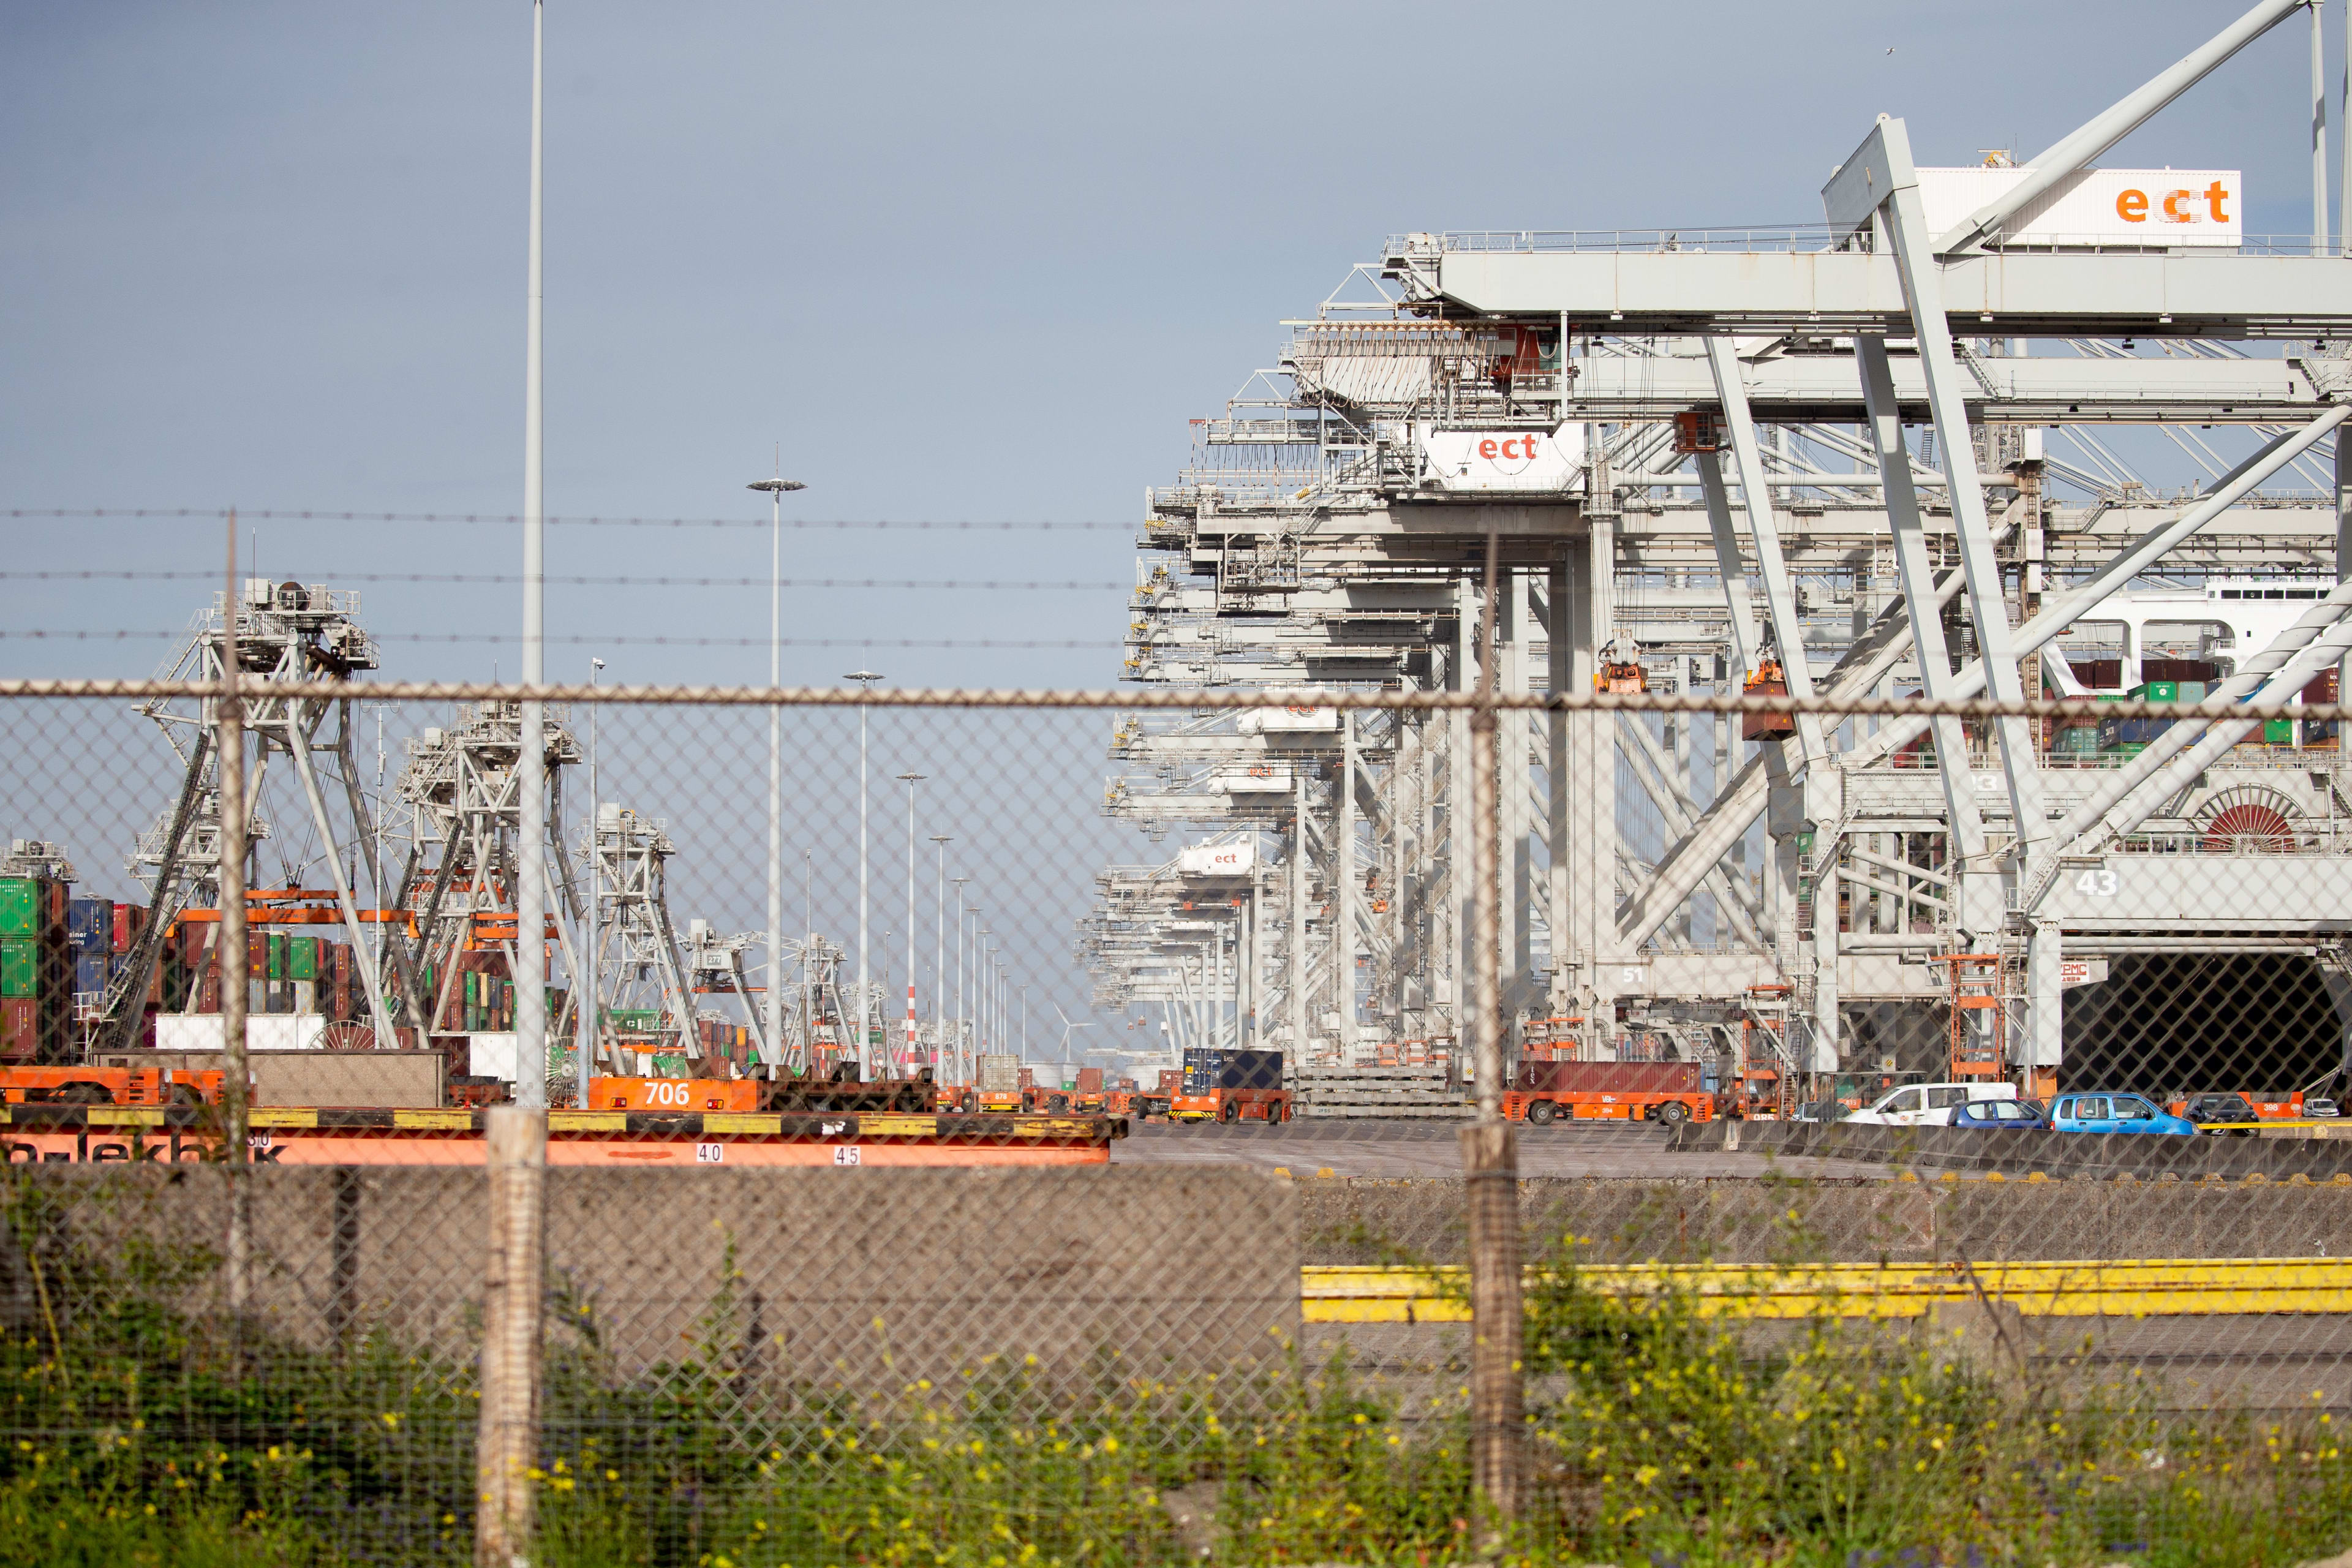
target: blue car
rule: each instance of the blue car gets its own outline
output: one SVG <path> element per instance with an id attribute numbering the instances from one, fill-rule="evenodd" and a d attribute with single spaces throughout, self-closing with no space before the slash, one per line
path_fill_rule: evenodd
<path id="1" fill-rule="evenodd" d="M 2100 1133 L 2154 1133 L 2194 1136 L 2200 1131 L 2193 1122 L 2168 1112 L 2145 1097 L 2132 1093 L 2098 1092 L 2060 1095 L 2052 1107 L 2050 1124 L 2056 1131 Z"/>

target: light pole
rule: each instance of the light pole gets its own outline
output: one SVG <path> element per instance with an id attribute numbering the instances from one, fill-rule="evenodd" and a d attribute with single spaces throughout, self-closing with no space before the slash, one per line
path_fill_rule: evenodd
<path id="1" fill-rule="evenodd" d="M 859 728 L 858 976 L 855 1042 L 861 1079 L 866 1076 L 870 1046 L 867 1031 L 867 1016 L 871 1009 L 869 955 L 869 912 L 867 710 L 863 698 L 858 706 Z M 862 683 L 862 689 L 870 693 L 871 684 L 883 677 L 862 669 L 844 677 Z"/>
<path id="2" fill-rule="evenodd" d="M 966 1081 L 977 1081 L 976 1065 L 971 1061 L 972 1043 L 967 1033 L 968 1012 L 967 1008 L 965 952 L 966 944 L 964 889 L 971 878 L 960 877 L 953 879 L 957 889 L 958 925 L 958 941 L 956 983 L 956 1037 L 959 1055 L 967 1068 L 974 1068 L 973 1077 Z"/>
<path id="3" fill-rule="evenodd" d="M 905 1047 L 908 1074 L 912 1076 L 918 1053 L 917 1036 L 915 928 L 915 826 L 916 784 L 927 776 L 909 771 L 896 776 L 908 786 L 906 888 L 907 921 L 906 945 L 907 1009 L 905 1023 Z"/>
<path id="4" fill-rule="evenodd" d="M 591 702 L 591 742 L 588 756 L 588 897 L 586 900 L 583 984 L 586 996 L 576 1009 L 578 1035 L 576 1070 L 576 1106 L 583 1111 L 591 1107 L 591 1084 L 601 1025 L 598 961 L 601 889 L 601 864 L 599 828 L 598 741 L 602 707 Z M 592 688 L 596 686 L 605 660 L 592 658 Z"/>
<path id="5" fill-rule="evenodd" d="M 993 949 L 988 939 L 994 933 L 984 923 L 976 926 L 973 947 L 975 964 L 979 972 L 974 1005 L 976 1037 L 983 1053 L 1001 1053 L 1002 1047 L 993 1028 L 993 1017 L 989 1005 L 990 992 L 990 967 Z"/>
<path id="6" fill-rule="evenodd" d="M 934 835 L 929 837 L 939 847 L 935 933 L 934 1005 L 932 1060 L 939 1076 L 944 1077 L 947 1068 L 943 1049 L 944 996 L 946 983 L 944 922 L 946 880 L 945 870 L 945 850 L 950 836 Z"/>
<path id="7" fill-rule="evenodd" d="M 782 1064 L 782 838 L 781 706 L 772 702 L 769 708 L 767 905 L 767 974 L 763 1009 L 765 1041 L 772 1076 Z M 776 477 L 746 487 L 769 492 L 772 500 L 771 653 L 769 674 L 771 689 L 781 688 L 781 496 L 806 487 L 799 481 L 781 479 L 779 447 Z"/>
<path id="8" fill-rule="evenodd" d="M 520 795 L 515 893 L 516 940 L 511 961 L 516 994 L 516 1104 L 543 1114 L 547 1100 L 545 993 L 546 823 L 547 786 L 543 703 L 527 696 L 520 704 L 516 786 Z M 544 684 L 543 347 L 543 9 L 535 2 L 526 338 L 526 423 L 524 444 L 521 636 L 521 681 L 526 690 Z"/>

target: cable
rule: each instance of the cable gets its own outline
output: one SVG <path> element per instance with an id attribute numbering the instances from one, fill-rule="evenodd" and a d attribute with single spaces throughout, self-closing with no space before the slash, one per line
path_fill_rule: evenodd
<path id="1" fill-rule="evenodd" d="M 785 520 L 782 527 L 791 531 L 1056 531 L 1134 532 L 1144 524 L 1097 521 L 1066 522 L 1038 520 L 935 521 L 931 520 Z M 238 521 L 278 521 L 468 524 L 519 523 L 524 520 L 517 515 L 234 510 Z M 14 519 L 183 520 L 227 518 L 232 509 L 9 509 L 5 515 Z M 655 528 L 770 529 L 773 521 L 730 518 L 549 516 L 542 519 L 547 525 Z"/>
<path id="2" fill-rule="evenodd" d="M 1122 582 L 886 579 L 784 579 L 784 588 L 809 590 L 927 590 L 977 589 L 999 592 L 1040 591 L 1131 591 L 1133 584 Z M 644 587 L 768 587 L 767 580 L 752 576 L 704 578 L 572 575 L 547 575 L 542 581 L 556 585 Z M 77 571 L 0 572 L 0 580 L 36 581 L 221 581 L 220 572 L 197 570 L 133 571 Z M 331 584 L 513 584 L 521 580 L 519 574 L 378 574 L 320 572 L 317 576 Z"/>
<path id="3" fill-rule="evenodd" d="M 786 647 L 992 649 L 1119 649 L 1126 645 L 1117 641 L 909 639 L 822 639 L 783 638 L 781 645 Z M 649 646 L 766 647 L 771 642 L 765 637 L 546 637 L 549 644 L 584 646 Z M 163 640 L 188 636 L 184 629 L 173 631 L 0 629 L 0 639 L 39 640 Z M 519 640 L 518 636 L 488 634 L 393 634 L 370 637 L 376 643 L 511 644 Z"/>

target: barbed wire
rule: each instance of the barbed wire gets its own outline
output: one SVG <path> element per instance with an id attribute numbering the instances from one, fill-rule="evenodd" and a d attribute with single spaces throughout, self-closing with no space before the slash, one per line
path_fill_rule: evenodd
<path id="1" fill-rule="evenodd" d="M 395 512 L 175 508 L 94 508 L 65 509 L 12 508 L 5 515 L 13 520 L 222 521 L 233 514 L 238 521 L 463 524 L 518 524 L 527 521 L 520 514 Z M 1145 524 L 1095 521 L 1009 520 L 908 520 L 787 519 L 781 525 L 787 531 L 1050 531 L 1137 532 Z M 772 519 L 577 515 L 547 515 L 541 520 L 550 526 L 653 528 L 771 529 Z"/>
<path id="2" fill-rule="evenodd" d="M 787 637 L 777 640 L 780 647 L 812 648 L 912 648 L 1025 650 L 1117 650 L 1126 645 L 1115 640 L 875 639 Z M 548 644 L 588 647 L 647 646 L 768 647 L 772 640 L 766 637 L 690 637 L 611 636 L 550 636 L 541 639 Z M 94 641 L 163 640 L 188 636 L 187 630 L 102 630 L 0 628 L 0 640 Z M 510 645 L 520 642 L 520 634 L 460 633 L 440 634 L 370 634 L 370 640 L 378 643 Z"/>
<path id="3" fill-rule="evenodd" d="M 786 578 L 780 584 L 785 589 L 911 591 L 971 589 L 997 592 L 1051 591 L 1132 591 L 1134 584 L 1118 581 L 1018 581 L 986 579 Z M 768 580 L 759 576 L 689 577 L 550 574 L 541 579 L 550 586 L 768 587 Z M 223 574 L 216 570 L 0 571 L 0 581 L 201 581 L 219 583 Z M 520 584 L 520 574 L 352 573 L 321 571 L 314 575 L 333 584 Z"/>
<path id="4" fill-rule="evenodd" d="M 765 687 L 698 684 L 573 685 L 457 681 L 247 681 L 240 682 L 240 694 L 278 701 L 389 700 L 519 700 L 644 705 L 1255 710 L 1326 707 L 1366 710 L 1690 713 L 1915 718 L 2157 718 L 2179 721 L 2312 720 L 2352 721 L 2352 703 L 2205 700 L 1868 697 L 1581 691 L 1556 694 L 1269 686 L 1203 688 L 1150 686 L 1122 689 L 1039 689 Z M 212 698 L 221 695 L 220 682 L 161 679 L 0 678 L 0 699 Z M 2313 752 L 2314 767 L 2334 762 L 2333 748 Z"/>

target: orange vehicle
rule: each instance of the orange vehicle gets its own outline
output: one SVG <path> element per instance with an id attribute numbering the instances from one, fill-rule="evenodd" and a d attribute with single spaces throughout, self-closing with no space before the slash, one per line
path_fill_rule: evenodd
<path id="1" fill-rule="evenodd" d="M 1189 1050 L 1184 1053 L 1183 1077 L 1178 1091 L 1168 1100 L 1167 1113 L 1171 1120 L 1229 1122 L 1246 1121 L 1289 1121 L 1294 1109 L 1290 1092 L 1283 1087 L 1283 1054 L 1262 1050 Z"/>
<path id="2" fill-rule="evenodd" d="M 600 1110 L 754 1112 L 760 1109 L 760 1081 L 753 1079 L 698 1079 L 622 1077 L 591 1077 L 589 1109 Z"/>
<path id="3" fill-rule="evenodd" d="M 1716 1096 L 1703 1087 L 1701 1064 L 1691 1062 L 1526 1061 L 1502 1096 L 1505 1117 L 1544 1126 L 1557 1120 L 1650 1121 L 1671 1126 L 1688 1121 L 1705 1121 L 1716 1119 Z"/>
<path id="4" fill-rule="evenodd" d="M 153 1068 L 10 1067 L 0 1069 L 0 1099 L 10 1104 L 38 1103 L 110 1104 L 133 1106 L 217 1104 L 222 1097 L 224 1076 L 221 1072 Z"/>

